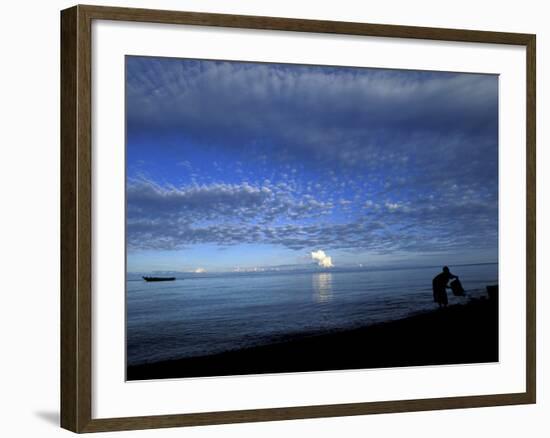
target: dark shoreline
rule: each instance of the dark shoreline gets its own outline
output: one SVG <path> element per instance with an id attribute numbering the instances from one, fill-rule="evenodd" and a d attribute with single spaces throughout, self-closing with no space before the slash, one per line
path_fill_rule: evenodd
<path id="1" fill-rule="evenodd" d="M 456 305 L 408 317 L 403 319 L 340 332 L 323 334 L 267 345 L 226 352 L 208 356 L 187 358 L 127 367 L 127 380 L 142 380 L 172 378 L 315 371 L 352 369 L 498 362 L 498 305 L 496 301 L 481 299 L 471 301 L 463 305 Z"/>

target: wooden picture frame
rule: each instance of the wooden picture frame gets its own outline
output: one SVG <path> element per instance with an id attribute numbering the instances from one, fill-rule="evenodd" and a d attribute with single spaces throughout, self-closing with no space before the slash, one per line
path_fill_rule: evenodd
<path id="1" fill-rule="evenodd" d="M 536 35 L 526 34 L 310 20 L 283 18 L 88 6 L 79 6 L 61 11 L 61 427 L 76 432 L 91 432 L 311 418 L 506 405 L 535 403 L 536 398 L 535 241 L 535 135 L 536 81 L 535 77 Z M 92 20 L 107 20 L 302 32 L 497 44 L 522 46 L 526 48 L 526 139 L 527 169 L 526 218 L 527 222 L 526 251 L 526 391 L 517 393 L 307 406 L 114 418 L 92 418 L 92 230 L 92 158 L 91 154 L 92 116 L 91 72 L 92 68 Z"/>

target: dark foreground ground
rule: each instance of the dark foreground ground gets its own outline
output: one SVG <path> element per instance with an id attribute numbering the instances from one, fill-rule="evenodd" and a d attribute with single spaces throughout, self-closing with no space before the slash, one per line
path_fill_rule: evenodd
<path id="1" fill-rule="evenodd" d="M 413 316 L 400 320 L 342 332 L 314 335 L 298 339 L 293 339 L 266 346 L 254 347 L 207 356 L 181 359 L 127 367 L 127 380 L 139 380 L 169 378 L 312 371 L 429 365 L 494 362 L 498 361 L 498 307 L 495 301 L 485 300 L 475 300 L 463 305 L 458 305 Z"/>

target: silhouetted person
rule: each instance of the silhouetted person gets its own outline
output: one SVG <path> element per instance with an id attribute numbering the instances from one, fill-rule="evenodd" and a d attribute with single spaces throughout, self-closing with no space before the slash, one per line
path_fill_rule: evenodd
<path id="1" fill-rule="evenodd" d="M 442 307 L 446 307 L 448 303 L 448 299 L 446 289 L 449 288 L 448 283 L 451 279 L 458 277 L 450 273 L 449 267 L 444 266 L 441 273 L 436 276 L 432 281 L 434 302 L 438 303 L 440 308 Z"/>

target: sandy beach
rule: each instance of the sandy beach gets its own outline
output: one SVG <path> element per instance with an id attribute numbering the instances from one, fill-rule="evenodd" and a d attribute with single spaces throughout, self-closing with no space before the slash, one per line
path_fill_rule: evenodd
<path id="1" fill-rule="evenodd" d="M 498 361 L 498 306 L 496 301 L 485 299 L 476 299 L 464 304 L 422 313 L 398 320 L 345 331 L 312 335 L 285 340 L 272 344 L 204 356 L 165 361 L 128 367 L 126 379 L 131 380 L 253 374 L 336 370 L 350 369 L 492 362 Z"/>

